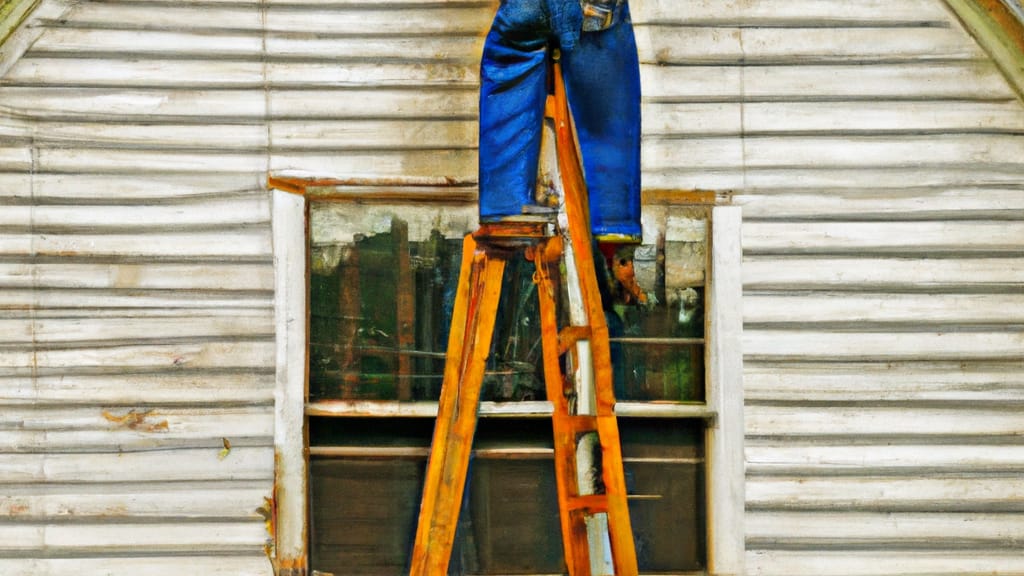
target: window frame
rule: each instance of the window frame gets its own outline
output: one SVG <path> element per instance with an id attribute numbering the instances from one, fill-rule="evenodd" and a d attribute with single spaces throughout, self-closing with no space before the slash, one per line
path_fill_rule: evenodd
<path id="1" fill-rule="evenodd" d="M 304 576 L 308 572 L 309 476 L 308 416 L 340 416 L 368 410 L 381 415 L 411 415 L 430 416 L 436 413 L 436 402 L 360 402 L 346 408 L 335 404 L 308 404 L 309 272 L 309 209 L 312 201 L 331 200 L 330 183 L 271 177 L 272 223 L 275 280 L 276 376 L 275 399 L 275 473 L 272 532 L 273 544 L 271 559 L 278 576 Z M 745 559 L 744 515 L 745 501 L 745 478 L 743 444 L 741 222 L 741 207 L 726 204 L 729 195 L 683 191 L 650 194 L 670 205 L 692 204 L 695 198 L 711 199 L 705 338 L 705 401 L 703 405 L 668 405 L 625 402 L 616 412 L 623 416 L 649 416 L 698 419 L 704 422 L 705 497 L 708 575 L 744 575 Z M 516 415 L 544 416 L 544 402 L 481 403 L 481 416 Z M 311 194 L 318 189 L 327 194 Z"/>

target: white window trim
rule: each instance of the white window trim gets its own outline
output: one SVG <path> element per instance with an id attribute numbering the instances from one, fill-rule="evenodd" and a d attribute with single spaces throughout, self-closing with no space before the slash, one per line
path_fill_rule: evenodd
<path id="1" fill-rule="evenodd" d="M 276 373 L 275 392 L 275 464 L 274 503 L 276 511 L 273 559 L 276 572 L 279 576 L 305 576 L 308 563 L 307 536 L 308 463 L 306 443 L 307 429 L 305 415 L 307 347 L 307 218 L 306 199 L 300 195 L 274 189 L 272 203 L 272 224 L 275 282 Z"/>
<path id="2" fill-rule="evenodd" d="M 708 558 L 708 573 L 717 576 L 745 575 L 745 539 L 744 520 L 745 508 L 744 409 L 742 371 L 742 287 L 741 208 L 737 206 L 717 206 L 712 209 L 711 266 L 709 281 L 707 332 L 708 383 L 706 400 L 708 409 L 717 416 L 707 424 L 705 451 Z"/>

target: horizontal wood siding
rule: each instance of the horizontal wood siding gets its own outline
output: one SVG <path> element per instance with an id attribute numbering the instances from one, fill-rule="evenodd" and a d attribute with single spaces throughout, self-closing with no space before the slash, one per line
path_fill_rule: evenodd
<path id="1" fill-rule="evenodd" d="M 695 2 L 684 8 L 669 0 L 632 1 L 645 68 L 645 183 L 658 188 L 732 188 L 743 209 L 748 573 L 768 575 L 1017 573 L 1024 569 L 1019 553 L 1024 537 L 1024 498 L 1017 482 L 1024 467 L 1021 409 L 1024 405 L 1024 336 L 1022 256 L 1024 252 L 1024 108 L 1000 73 L 940 1 L 879 2 L 875 1 Z"/>
<path id="2" fill-rule="evenodd" d="M 0 185 L 0 519 L 0 573 L 13 576 L 74 574 L 175 574 L 270 575 L 264 545 L 269 537 L 258 509 L 272 492 L 274 455 L 274 298 L 269 196 L 264 187 L 269 160 L 260 9 L 256 3 L 223 7 L 198 2 L 183 10 L 170 3 L 80 2 L 61 13 L 45 6 L 29 24 L 40 36 L 0 81 Z"/>
<path id="3" fill-rule="evenodd" d="M 12 46 L 26 52 L 13 62 L 0 52 L 0 267 L 0 573 L 16 575 L 144 573 L 269 574 L 258 507 L 270 492 L 273 472 L 274 297 L 267 171 L 301 171 L 323 177 L 443 177 L 472 182 L 476 177 L 477 66 L 495 1 L 377 0 L 110 0 L 67 3 L 45 0 Z M 1019 294 L 1024 283 L 1024 108 L 1000 73 L 939 0 L 698 0 L 631 0 L 643 77 L 645 187 L 728 189 L 743 207 L 748 573 L 794 575 L 1019 572 L 1024 495 L 1017 480 L 1024 464 L 1020 448 L 1024 327 Z"/>

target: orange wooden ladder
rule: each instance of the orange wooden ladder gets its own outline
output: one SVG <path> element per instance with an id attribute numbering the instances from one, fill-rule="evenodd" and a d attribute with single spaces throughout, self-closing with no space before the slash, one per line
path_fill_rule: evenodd
<path id="1" fill-rule="evenodd" d="M 486 361 L 490 348 L 505 264 L 511 251 L 525 250 L 526 258 L 535 262 L 542 336 L 543 364 L 547 396 L 553 407 L 554 458 L 565 562 L 570 576 L 591 576 L 591 551 L 601 549 L 604 543 L 593 543 L 588 535 L 587 519 L 603 513 L 607 518 L 607 534 L 615 576 L 635 576 L 638 571 L 627 498 L 613 388 L 608 333 L 594 263 L 586 190 L 557 55 L 553 67 L 554 93 L 548 100 L 547 115 L 554 120 L 558 166 L 563 186 L 568 238 L 580 286 L 585 321 L 558 330 L 556 308 L 558 289 L 551 277 L 566 253 L 561 234 L 551 235 L 548 222 L 503 222 L 486 225 L 464 239 L 461 269 L 447 350 L 445 370 L 410 569 L 410 576 L 444 576 L 447 572 L 465 486 Z M 572 386 L 562 368 L 561 356 L 581 341 L 589 341 L 593 377 L 594 413 L 583 416 L 571 400 Z M 584 494 L 578 482 L 577 451 L 582 435 L 596 434 L 599 443 L 603 490 L 596 494 Z"/>

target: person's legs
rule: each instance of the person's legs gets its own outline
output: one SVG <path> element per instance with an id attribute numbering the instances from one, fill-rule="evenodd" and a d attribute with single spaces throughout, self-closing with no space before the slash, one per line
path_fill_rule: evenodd
<path id="1" fill-rule="evenodd" d="M 481 221 L 493 221 L 505 216 L 523 214 L 523 206 L 533 204 L 546 91 L 546 51 L 550 29 L 547 14 L 542 6 L 544 0 L 507 0 L 501 3 L 485 43 L 481 66 L 479 163 L 479 205 Z"/>
<path id="2" fill-rule="evenodd" d="M 640 85 L 638 60 L 632 27 L 627 12 L 619 23 L 607 30 L 582 34 L 578 48 L 562 53 L 563 70 L 568 94 L 578 135 L 589 194 L 592 231 L 599 239 L 620 238 L 639 241 L 641 235 L 640 220 Z"/>

